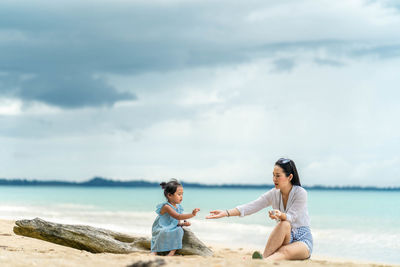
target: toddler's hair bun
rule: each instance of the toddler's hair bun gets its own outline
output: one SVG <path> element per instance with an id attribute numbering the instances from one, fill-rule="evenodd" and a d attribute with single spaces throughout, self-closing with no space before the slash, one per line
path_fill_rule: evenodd
<path id="1" fill-rule="evenodd" d="M 164 191 L 164 194 L 167 199 L 168 199 L 169 194 L 173 195 L 176 191 L 179 186 L 183 186 L 175 179 L 171 179 L 168 183 L 164 182 L 160 183 L 160 185 Z"/>
<path id="2" fill-rule="evenodd" d="M 166 182 L 162 182 L 161 184 L 160 182 L 160 186 L 163 188 L 161 189 L 165 189 L 165 188 L 167 184 Z"/>

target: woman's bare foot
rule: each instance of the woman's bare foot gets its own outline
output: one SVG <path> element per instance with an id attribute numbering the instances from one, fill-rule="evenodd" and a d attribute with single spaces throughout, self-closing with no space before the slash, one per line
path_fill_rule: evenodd
<path id="1" fill-rule="evenodd" d="M 157 256 L 157 252 L 151 252 L 151 255 L 156 256 Z"/>

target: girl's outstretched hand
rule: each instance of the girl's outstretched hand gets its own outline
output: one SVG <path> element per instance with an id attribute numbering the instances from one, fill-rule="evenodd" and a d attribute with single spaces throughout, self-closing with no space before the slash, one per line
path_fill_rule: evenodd
<path id="1" fill-rule="evenodd" d="M 192 215 L 195 216 L 196 216 L 197 212 L 201 211 L 200 210 L 199 208 L 195 208 L 192 212 Z"/>
<path id="2" fill-rule="evenodd" d="M 221 218 L 227 216 L 226 212 L 222 210 L 213 210 L 215 211 L 210 211 L 210 215 L 205 217 L 207 218 L 205 219 L 216 219 Z"/>

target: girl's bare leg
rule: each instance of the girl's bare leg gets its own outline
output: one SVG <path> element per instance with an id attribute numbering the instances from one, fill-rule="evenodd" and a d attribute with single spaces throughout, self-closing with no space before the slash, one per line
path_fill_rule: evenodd
<path id="1" fill-rule="evenodd" d="M 288 245 L 290 241 L 291 227 L 290 223 L 286 221 L 281 221 L 274 229 L 270 235 L 266 246 L 263 254 L 263 258 L 267 258 L 277 251 L 278 249 L 284 245 Z"/>
<path id="2" fill-rule="evenodd" d="M 176 251 L 177 250 L 171 250 L 168 254 L 167 256 L 174 256 Z"/>

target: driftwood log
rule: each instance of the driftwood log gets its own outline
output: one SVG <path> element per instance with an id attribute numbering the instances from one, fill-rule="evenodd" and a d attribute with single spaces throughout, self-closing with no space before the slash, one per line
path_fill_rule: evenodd
<path id="1" fill-rule="evenodd" d="M 35 238 L 70 247 L 95 253 L 100 253 L 105 252 L 123 254 L 139 251 L 150 251 L 150 239 L 143 237 L 137 237 L 108 230 L 82 225 L 73 225 L 53 223 L 37 218 L 31 220 L 19 220 L 15 222 L 16 225 L 13 230 L 15 234 Z M 182 249 L 177 251 L 178 254 L 185 255 L 191 255 L 212 256 L 213 252 L 207 247 L 195 236 L 193 232 L 187 229 L 183 228 L 184 232 Z"/>

